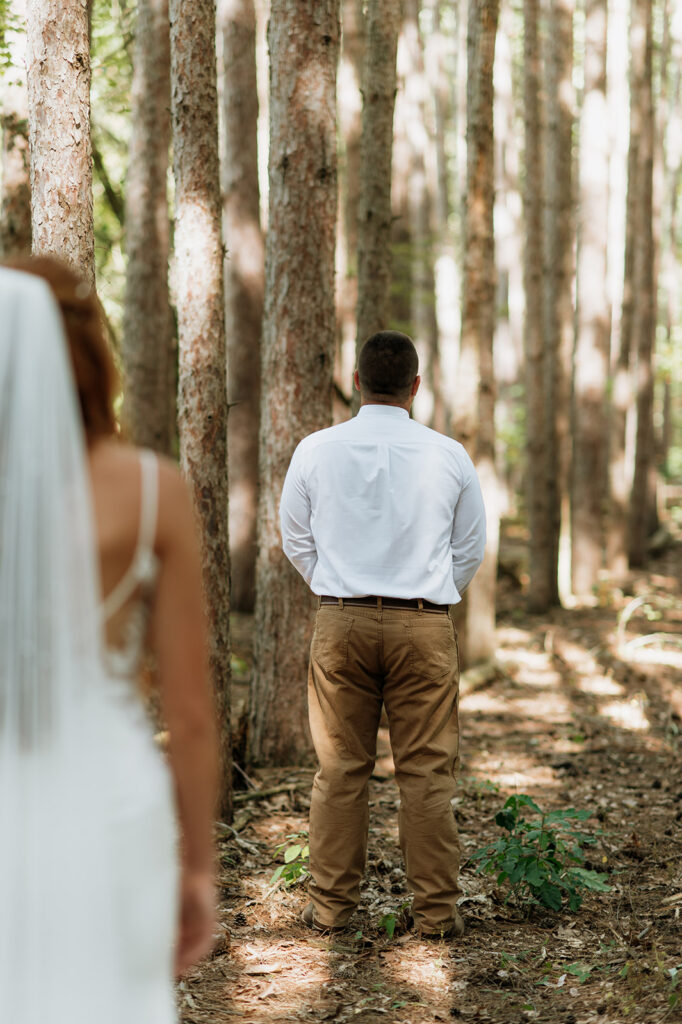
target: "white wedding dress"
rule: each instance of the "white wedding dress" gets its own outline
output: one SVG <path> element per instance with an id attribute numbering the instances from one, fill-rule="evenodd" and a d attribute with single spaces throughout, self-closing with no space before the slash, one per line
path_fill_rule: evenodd
<path id="1" fill-rule="evenodd" d="M 170 1024 L 174 1021 L 173 958 L 177 919 L 177 851 L 173 796 L 169 771 L 157 746 L 136 685 L 158 570 L 153 548 L 156 525 L 157 467 L 154 455 L 141 453 L 142 495 L 139 538 L 132 566 L 101 604 L 84 441 L 59 314 L 47 286 L 36 278 L 0 268 L 0 1022 L 10 1024 Z"/>

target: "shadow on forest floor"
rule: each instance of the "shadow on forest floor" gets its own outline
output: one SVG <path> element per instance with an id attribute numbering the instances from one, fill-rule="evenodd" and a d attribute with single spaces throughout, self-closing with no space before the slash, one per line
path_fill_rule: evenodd
<path id="1" fill-rule="evenodd" d="M 409 935 L 387 936 L 379 921 L 409 899 L 397 839 L 397 796 L 386 740 L 371 789 L 370 853 L 361 906 L 347 936 L 315 937 L 297 919 L 306 901 L 305 885 L 271 890 L 276 846 L 306 827 L 312 769 L 257 772 L 258 787 L 290 786 L 264 801 L 240 800 L 232 833 L 220 832 L 222 901 L 221 924 L 226 931 L 212 958 L 187 977 L 178 992 L 182 1024 L 220 1024 L 238 1019 L 249 1024 L 321 1021 L 410 1024 L 435 1021 L 549 1022 L 553 1024 L 653 1024 L 677 1018 L 682 1006 L 682 607 L 680 599 L 682 547 L 678 545 L 656 564 L 655 572 L 633 581 L 630 594 L 604 591 L 600 606 L 531 617 L 521 610 L 518 592 L 502 596 L 498 634 L 500 667 L 494 680 L 464 689 L 461 706 L 463 761 L 455 810 L 463 844 L 462 907 L 468 930 L 458 942 L 424 943 Z M 610 874 L 610 893 L 587 893 L 579 912 L 524 911 L 491 876 L 477 875 L 467 856 L 502 834 L 493 819 L 507 797 L 515 792 L 529 793 L 544 809 L 574 807 L 594 812 L 587 826 L 602 831 L 589 853 L 593 866 Z"/>

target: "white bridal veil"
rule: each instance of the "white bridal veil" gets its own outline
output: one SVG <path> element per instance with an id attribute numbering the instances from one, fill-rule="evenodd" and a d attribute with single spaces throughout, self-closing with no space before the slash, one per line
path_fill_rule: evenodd
<path id="1" fill-rule="evenodd" d="M 114 1020 L 117 952 L 108 879 L 109 838 L 106 793 L 111 751 L 107 750 L 98 618 L 98 584 L 86 458 L 81 419 L 58 309 L 46 282 L 27 274 L 0 268 L 0 1020 L 12 1024 L 101 1024 Z"/>

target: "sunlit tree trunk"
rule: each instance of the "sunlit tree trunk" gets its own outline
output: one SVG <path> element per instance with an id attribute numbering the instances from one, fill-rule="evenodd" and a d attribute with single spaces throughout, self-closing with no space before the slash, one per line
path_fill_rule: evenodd
<path id="1" fill-rule="evenodd" d="M 421 0 L 404 0 L 403 38 L 406 52 L 405 83 L 405 100 L 409 131 L 408 206 L 410 240 L 411 300 L 410 331 L 419 354 L 422 384 L 415 400 L 414 413 L 422 422 L 445 429 L 441 388 L 438 325 L 436 320 L 434 266 L 434 233 L 433 217 L 436 200 L 433 134 L 433 102 L 425 69 L 424 40 L 420 23 Z"/>
<path id="2" fill-rule="evenodd" d="M 26 35 L 23 31 L 13 33 L 13 38 L 9 41 L 13 68 L 5 70 L 2 85 L 2 190 L 0 204 L 0 257 L 7 259 L 31 252 L 31 238 L 30 163 L 28 139 L 28 101 L 25 66 L 26 58 Z M 13 12 L 24 24 L 26 17 L 26 0 L 14 0 L 12 7 Z"/>
<path id="3" fill-rule="evenodd" d="M 438 362 L 439 378 L 435 389 L 439 399 L 434 410 L 434 428 L 447 433 L 452 416 L 451 401 L 456 355 L 459 302 L 458 289 L 452 286 L 458 272 L 457 250 L 459 218 L 453 226 L 452 219 L 454 202 L 458 201 L 451 147 L 455 115 L 454 93 L 456 86 L 455 76 L 456 14 L 444 0 L 425 0 L 424 6 L 430 15 L 429 31 L 425 40 L 425 65 L 432 96 L 434 115 L 434 148 L 436 167 L 434 246 L 434 291 L 435 311 L 438 334 Z"/>
<path id="4" fill-rule="evenodd" d="M 222 162 L 224 230 L 230 249 L 225 265 L 225 287 L 228 393 L 230 409 L 228 428 L 228 454 L 230 489 L 229 520 L 232 583 L 231 604 L 235 610 L 248 612 L 254 609 L 258 486 L 258 445 L 260 410 L 260 342 L 262 326 L 264 282 L 264 242 L 261 230 L 257 140 L 258 102 L 256 71 L 256 24 L 253 0 L 219 0 L 218 15 L 223 51 L 223 157 Z"/>
<path id="5" fill-rule="evenodd" d="M 518 437 L 521 381 L 524 373 L 524 319 L 523 256 L 525 240 L 520 168 L 523 141 L 516 124 L 516 111 L 521 105 L 515 89 L 523 84 L 514 73 L 515 59 L 514 47 L 520 14 L 509 5 L 502 5 L 500 11 L 500 24 L 498 29 L 495 58 L 495 253 L 497 272 L 497 317 L 494 346 L 495 372 L 497 390 L 495 411 L 499 447 L 507 448 L 506 440 L 514 441 Z M 517 514 L 517 500 L 524 488 L 523 461 L 506 450 L 504 460 L 497 464 L 502 473 L 500 480 L 500 512 L 513 516 Z"/>
<path id="6" fill-rule="evenodd" d="M 543 319 L 543 223 L 544 155 L 542 121 L 543 115 L 540 104 L 541 77 L 540 72 L 539 7 L 538 0 L 524 0 L 524 121 L 525 129 L 524 194 L 525 228 L 524 279 L 526 302 L 525 333 L 526 380 L 526 457 L 528 522 L 530 538 L 530 568 L 529 605 L 532 611 L 545 611 L 552 602 L 552 550 L 546 470 L 548 461 L 546 450 L 547 442 L 545 394 L 546 356 Z"/>
<path id="7" fill-rule="evenodd" d="M 608 155 L 606 86 L 607 0 L 588 0 L 586 9 L 585 38 L 584 90 L 580 127 L 580 181 L 579 212 L 580 218 L 577 281 L 578 295 L 578 320 L 574 368 L 575 416 L 573 426 L 574 447 L 571 514 L 573 591 L 580 596 L 591 596 L 603 564 L 607 467 L 607 390 L 609 370 L 610 312 L 607 292 L 608 188 Z"/>
<path id="8" fill-rule="evenodd" d="M 633 15 L 644 37 L 644 59 L 641 86 L 641 129 L 637 183 L 637 203 L 638 209 L 634 273 L 636 292 L 633 326 L 633 347 L 636 354 L 636 372 L 635 376 L 637 421 L 634 478 L 630 500 L 629 539 L 629 560 L 632 567 L 642 567 L 646 562 L 647 538 L 652 528 L 652 513 L 654 488 L 655 450 L 653 426 L 653 363 L 656 317 L 656 294 L 653 191 L 654 134 L 655 123 L 652 74 L 652 9 L 648 0 L 634 0 Z"/>
<path id="9" fill-rule="evenodd" d="M 270 185 L 269 222 L 266 246 L 266 285 L 263 335 L 259 514 L 254 676 L 252 706 L 251 757 L 279 763 L 298 763 L 310 748 L 306 709 L 307 662 L 314 602 L 305 584 L 282 553 L 278 519 L 278 505 L 285 474 L 294 448 L 304 436 L 330 423 L 335 332 L 334 267 L 337 177 L 335 108 L 336 74 L 340 32 L 338 0 L 318 0 L 313 4 L 290 0 L 273 0 L 268 28 L 271 68 L 269 181 Z"/>
<path id="10" fill-rule="evenodd" d="M 632 356 L 634 314 L 636 294 L 635 269 L 635 254 L 638 243 L 638 183 L 642 121 L 641 103 L 645 34 L 632 6 L 629 33 L 623 33 L 629 43 L 630 69 L 629 137 L 627 155 L 627 175 L 623 240 L 623 261 L 620 268 L 623 278 L 619 315 L 614 324 L 613 378 L 610 433 L 609 498 L 609 522 L 607 557 L 609 571 L 617 578 L 622 578 L 628 570 L 628 533 L 629 501 L 633 474 L 632 453 L 628 444 L 628 418 L 633 415 Z M 627 88 L 619 90 L 614 100 L 627 101 Z M 619 84 L 612 75 L 611 88 L 616 90 Z M 619 11 L 620 16 L 625 19 L 625 11 Z"/>
<path id="11" fill-rule="evenodd" d="M 566 595 L 570 588 L 570 539 L 571 375 L 574 338 L 574 235 L 573 132 L 574 116 L 573 63 L 573 0 L 550 0 L 546 48 L 546 78 L 547 112 L 545 174 L 544 268 L 545 272 L 544 305 L 545 367 L 544 383 L 546 444 L 544 465 L 550 550 L 545 562 L 547 596 L 551 604 L 558 604 L 560 594 Z"/>
<path id="12" fill-rule="evenodd" d="M 95 274 L 92 181 L 92 158 L 90 132 L 90 62 L 87 0 L 28 0 L 27 17 L 27 58 L 32 211 L 32 243 L 34 252 L 55 254 L 70 264 L 94 284 Z"/>
<path id="13" fill-rule="evenodd" d="M 365 52 L 362 87 L 363 101 L 361 155 L 360 201 L 358 227 L 358 294 L 356 343 L 358 350 L 370 334 L 388 327 L 391 274 L 391 185 L 393 122 L 396 87 L 396 55 L 400 20 L 398 0 L 369 0 L 367 11 Z"/>
<path id="14" fill-rule="evenodd" d="M 179 381 L 178 408 L 181 463 L 192 492 L 203 540 L 203 577 L 210 631 L 210 662 L 218 704 L 219 739 L 223 774 L 220 813 L 228 821 L 231 813 L 229 562 L 227 487 L 227 419 L 223 275 L 215 45 L 216 31 L 214 6 L 197 0 L 171 0 L 171 81 L 175 198 L 176 287 L 179 336 Z"/>
<path id="15" fill-rule="evenodd" d="M 464 646 L 469 664 L 492 658 L 495 650 L 495 601 L 499 527 L 498 492 L 494 446 L 494 412 L 495 390 L 493 367 L 493 345 L 496 291 L 493 222 L 494 176 L 493 115 L 493 67 L 499 6 L 496 0 L 470 0 L 468 20 L 467 167 L 467 198 L 465 214 L 465 261 L 460 365 L 460 386 L 456 397 L 455 435 L 469 450 L 474 459 L 486 502 L 488 542 L 483 563 L 467 593 Z"/>
<path id="16" fill-rule="evenodd" d="M 169 222 L 167 183 L 171 127 L 170 110 L 170 45 L 168 0 L 139 0 L 135 38 L 134 71 L 131 101 L 131 134 L 129 167 L 126 192 L 126 237 L 127 270 L 122 352 L 125 374 L 123 420 L 129 437 L 136 443 L 169 454 L 174 436 L 174 402 L 171 398 L 171 387 L 175 382 L 174 351 L 174 325 L 168 290 Z"/>
<path id="17" fill-rule="evenodd" d="M 364 56 L 365 24 L 361 0 L 342 0 L 342 48 L 338 80 L 338 112 L 341 143 L 339 170 L 339 206 L 337 224 L 337 344 L 335 378 L 345 399 L 352 398 L 352 378 L 356 360 L 356 314 L 358 290 L 357 250 L 358 246 L 358 223 L 360 192 L 360 155 L 362 124 L 362 106 L 361 83 Z M 343 401 L 342 415 L 348 415 L 348 405 Z"/>

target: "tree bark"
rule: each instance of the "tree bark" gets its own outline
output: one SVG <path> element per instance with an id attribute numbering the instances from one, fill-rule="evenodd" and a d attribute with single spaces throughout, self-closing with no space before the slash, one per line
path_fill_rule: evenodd
<path id="1" fill-rule="evenodd" d="M 552 548 L 546 472 L 548 463 L 545 394 L 546 360 L 543 314 L 544 200 L 544 178 L 543 113 L 540 103 L 541 86 L 538 0 L 524 0 L 524 110 L 525 144 L 524 204 L 526 233 L 524 260 L 524 283 L 526 299 L 525 339 L 526 391 L 526 476 L 528 524 L 530 536 L 529 557 L 530 578 L 528 599 L 530 611 L 546 611 L 552 602 Z"/>
<path id="2" fill-rule="evenodd" d="M 125 378 L 123 424 L 134 443 L 170 454 L 174 437 L 175 405 L 172 394 L 175 378 L 174 354 L 175 330 L 168 289 L 169 225 L 167 182 L 171 128 L 170 107 L 170 37 L 168 0 L 139 0 L 135 38 L 131 108 L 132 127 L 125 213 L 127 267 L 122 349 Z"/>
<path id="3" fill-rule="evenodd" d="M 544 380 L 546 445 L 544 466 L 550 550 L 546 562 L 546 588 L 549 604 L 558 604 L 561 593 L 566 594 L 570 589 L 570 477 L 571 451 L 571 381 L 575 318 L 573 296 L 574 264 L 574 238 L 573 127 L 574 121 L 573 58 L 573 0 L 550 0 L 547 38 L 547 115 L 545 173 L 545 282 L 544 307 L 545 373 Z"/>
<path id="4" fill-rule="evenodd" d="M 492 658 L 495 648 L 495 600 L 499 526 L 498 487 L 494 453 L 494 414 L 495 388 L 493 366 L 493 343 L 496 314 L 496 281 L 493 224 L 494 183 L 493 91 L 493 69 L 499 6 L 497 0 L 470 0 L 468 12 L 467 169 L 467 196 L 465 214 L 465 260 L 460 365 L 461 389 L 458 394 L 455 434 L 473 456 L 486 504 L 488 542 L 483 563 L 467 592 L 465 641 L 468 663 L 472 664 Z"/>
<path id="5" fill-rule="evenodd" d="M 342 0 L 342 46 L 338 84 L 338 110 L 340 139 L 339 186 L 340 199 L 337 226 L 337 344 L 335 378 L 343 394 L 352 398 L 353 390 L 352 378 L 356 360 L 356 315 L 358 292 L 358 276 L 357 261 L 360 188 L 360 152 L 362 125 L 362 107 L 361 84 L 365 45 L 365 20 L 362 8 L 362 0 Z"/>
<path id="6" fill-rule="evenodd" d="M 415 400 L 414 413 L 423 422 L 442 430 L 446 430 L 441 385 L 439 336 L 435 302 L 434 235 L 433 213 L 436 201 L 436 177 L 433 158 L 433 100 L 425 67 L 424 40 L 420 25 L 421 0 L 405 0 L 403 32 L 406 53 L 405 84 L 407 115 L 410 126 L 410 160 L 408 172 L 408 200 L 411 276 L 411 304 L 410 331 L 419 355 L 422 383 Z"/>
<path id="7" fill-rule="evenodd" d="M 391 180 L 393 141 L 393 119 L 396 89 L 396 59 L 398 34 L 400 25 L 399 4 L 394 0 L 370 0 L 367 12 L 366 44 L 362 86 L 363 100 L 362 124 L 360 204 L 358 230 L 358 294 L 356 348 L 358 352 L 365 340 L 375 332 L 388 327 L 391 274 Z"/>
<path id="8" fill-rule="evenodd" d="M 580 128 L 580 219 L 578 261 L 578 322 L 574 370 L 575 417 L 573 426 L 574 446 L 572 502 L 572 576 L 574 593 L 582 597 L 591 596 L 604 561 L 608 423 L 607 414 L 607 390 L 609 371 L 610 311 L 607 291 L 608 185 L 608 140 L 604 127 L 607 123 L 606 80 L 607 0 L 587 0 L 585 29 L 585 83 Z"/>
<path id="9" fill-rule="evenodd" d="M 630 501 L 629 538 L 629 559 L 631 567 L 643 567 L 647 556 L 647 538 L 652 530 L 651 513 L 655 506 L 654 491 L 655 449 L 653 423 L 654 368 L 653 363 L 656 316 L 656 290 L 653 191 L 654 129 L 655 123 L 652 76 L 652 9 L 648 0 L 634 0 L 633 14 L 644 40 L 644 58 L 641 85 L 641 130 L 637 179 L 637 204 L 638 208 L 634 273 L 636 293 L 633 327 L 633 344 L 637 360 L 635 376 L 637 421 L 634 476 Z"/>
<path id="10" fill-rule="evenodd" d="M 41 254 L 50 253 L 66 260 L 94 286 L 95 274 L 92 181 L 92 158 L 90 136 L 90 62 L 87 0 L 28 0 L 27 23 L 27 57 L 31 167 L 32 233 L 34 251 Z"/>
<path id="11" fill-rule="evenodd" d="M 2 191 L 0 210 L 0 256 L 6 260 L 29 253 L 31 248 L 31 219 L 30 164 L 28 137 L 28 101 L 25 66 L 26 60 L 26 40 L 23 32 L 15 33 L 11 43 L 12 69 L 5 72 L 2 88 Z M 13 12 L 24 24 L 26 17 L 26 0 L 14 0 L 12 7 Z M 14 80 L 8 83 L 9 74 Z"/>
<path id="12" fill-rule="evenodd" d="M 638 244 L 638 178 L 640 167 L 640 147 L 642 128 L 641 102 L 645 52 L 645 31 L 638 24 L 637 11 L 633 2 L 628 36 L 630 61 L 629 74 L 629 135 L 627 155 L 627 183 L 626 187 L 624 245 L 622 270 L 623 280 L 620 314 L 615 333 L 617 345 L 614 355 L 610 434 L 609 492 L 609 526 L 607 546 L 607 564 L 614 578 L 624 578 L 629 566 L 628 541 L 629 501 L 633 475 L 632 454 L 628 449 L 628 419 L 632 415 L 633 397 L 632 375 L 633 369 L 633 328 L 636 293 L 635 268 L 635 254 Z"/>
<path id="13" fill-rule="evenodd" d="M 249 612 L 254 610 L 258 487 L 258 445 L 260 410 L 260 348 L 263 313 L 264 279 L 264 242 L 261 229 L 257 139 L 258 105 L 256 70 L 256 22 L 253 0 L 219 0 L 218 15 L 223 47 L 223 224 L 231 248 L 225 267 L 225 283 L 228 397 L 230 408 L 228 432 L 228 458 L 230 478 L 229 526 L 232 579 L 231 604 L 236 611 Z"/>
<path id="14" fill-rule="evenodd" d="M 277 511 L 283 481 L 294 447 L 304 436 L 329 424 L 331 415 L 332 378 L 335 335 L 334 266 L 337 177 L 335 107 L 336 75 L 340 33 L 338 0 L 273 0 L 269 24 L 270 82 L 269 226 L 266 244 L 266 285 L 263 335 L 259 514 L 255 633 L 255 663 L 252 705 L 251 757 L 282 764 L 300 762 L 310 749 L 306 709 L 307 662 L 314 603 L 307 586 L 282 554 Z"/>
<path id="15" fill-rule="evenodd" d="M 197 0 L 170 0 L 171 49 L 171 99 L 175 187 L 175 238 L 177 305 L 179 334 L 179 386 L 178 405 L 181 464 L 191 489 L 203 539 L 203 578 L 210 630 L 209 656 L 218 706 L 218 729 L 223 774 L 219 812 L 229 822 L 231 813 L 229 570 L 227 487 L 227 419 L 222 248 L 214 6 Z"/>

